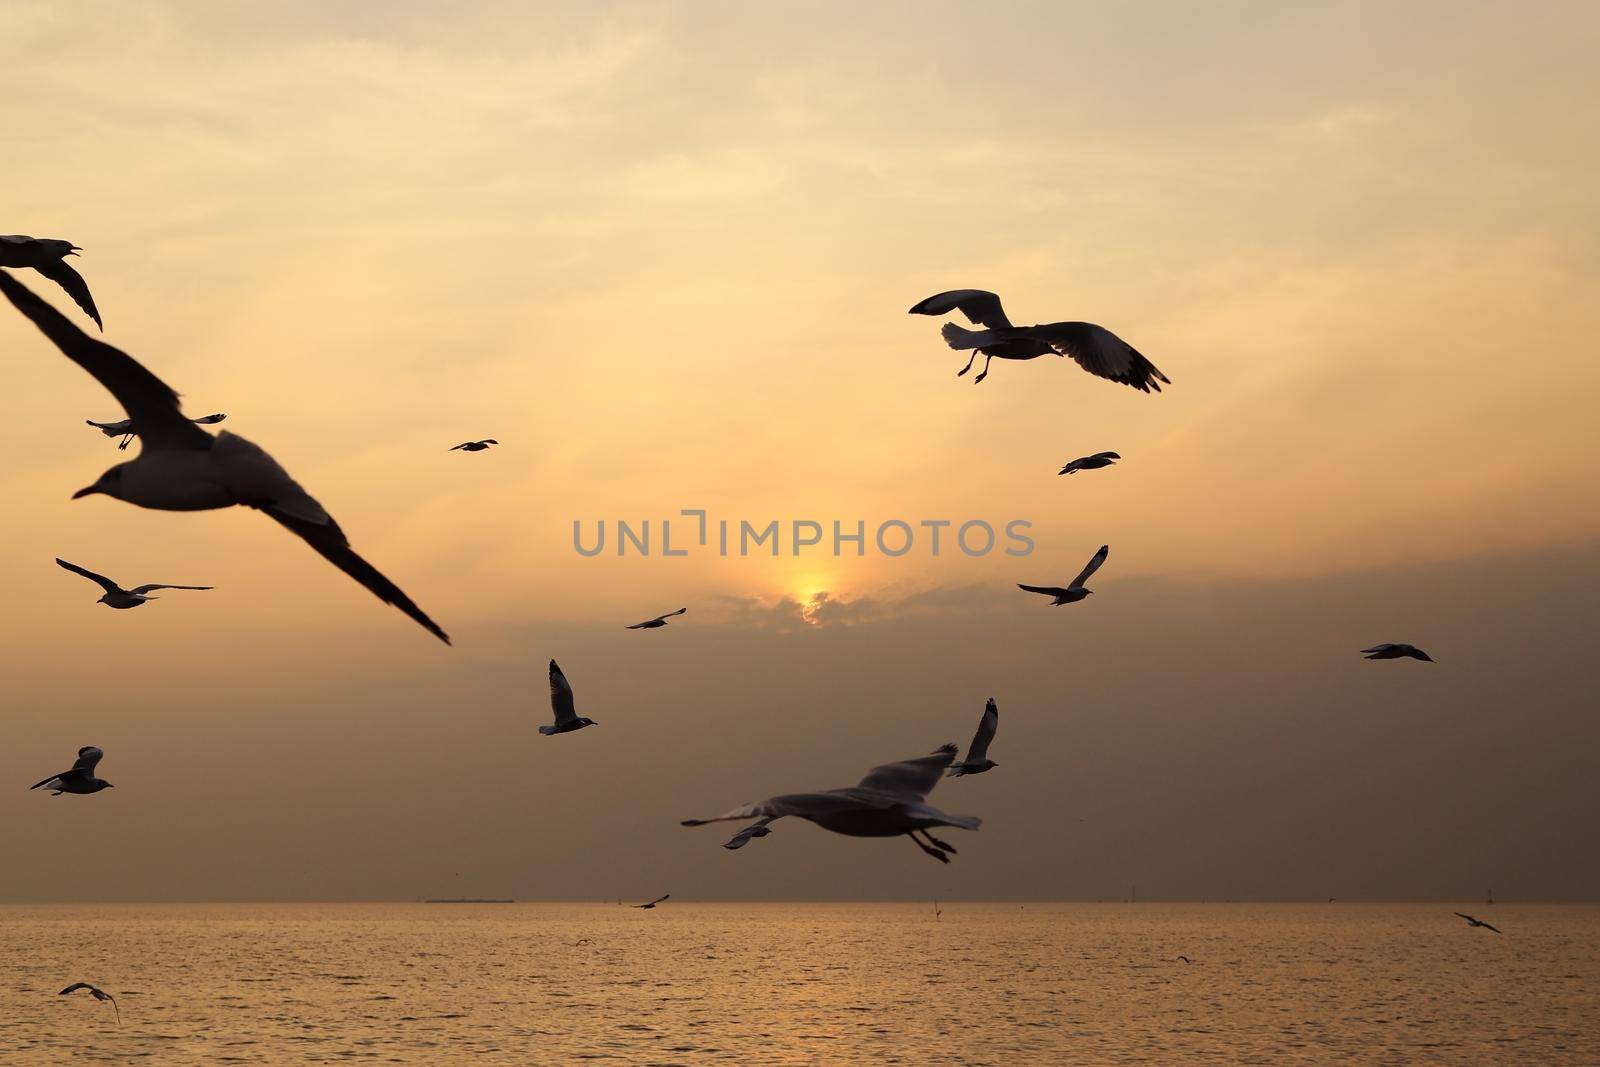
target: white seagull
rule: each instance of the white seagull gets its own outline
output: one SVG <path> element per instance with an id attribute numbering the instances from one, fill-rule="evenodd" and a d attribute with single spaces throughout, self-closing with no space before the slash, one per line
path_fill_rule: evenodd
<path id="1" fill-rule="evenodd" d="M 1052 596 L 1052 607 L 1081 601 L 1093 592 L 1084 588 L 1084 584 L 1100 567 L 1105 561 L 1108 555 L 1108 546 L 1103 545 L 1091 559 L 1081 573 L 1066 587 L 1044 587 L 1022 584 L 1017 586 L 1024 591 Z"/>
<path id="2" fill-rule="evenodd" d="M 385 603 L 392 604 L 447 644 L 450 638 L 405 593 L 353 551 L 338 524 L 267 452 L 226 430 L 214 437 L 181 414 L 177 393 L 130 356 L 88 336 L 6 272 L 0 270 L 0 291 L 70 358 L 110 391 L 138 428 L 143 447 L 136 458 L 109 468 L 95 483 L 73 494 L 74 499 L 100 493 L 141 507 L 177 511 L 208 510 L 240 505 L 260 510 L 305 541 L 322 556 L 360 583 Z"/>
<path id="3" fill-rule="evenodd" d="M 1399 643 L 1383 643 L 1361 651 L 1367 660 L 1385 660 L 1403 658 L 1411 658 L 1427 662 L 1434 662 L 1428 654 L 1411 644 Z"/>
<path id="4" fill-rule="evenodd" d="M 632 630 L 663 627 L 667 625 L 666 619 L 686 613 L 687 608 L 681 608 L 677 610 L 640 623 L 630 625 L 624 628 Z"/>
<path id="5" fill-rule="evenodd" d="M 998 713 L 996 701 L 991 697 L 987 702 L 979 725 L 964 760 L 953 764 L 949 769 L 948 776 L 956 777 L 985 772 L 999 765 L 987 757 L 987 751 L 996 733 L 998 722 Z"/>
<path id="6" fill-rule="evenodd" d="M 115 1011 L 117 1020 L 120 1026 L 120 1010 L 114 997 L 110 994 L 89 983 L 79 981 L 60 991 L 59 995 L 68 995 L 80 989 L 87 989 L 97 1001 L 112 1003 Z"/>
<path id="7" fill-rule="evenodd" d="M 697 826 L 719 821 L 756 819 L 760 821 L 740 830 L 724 847 L 737 850 L 753 838 L 768 835 L 770 822 L 788 816 L 800 817 L 834 833 L 858 837 L 908 836 L 927 854 L 946 864 L 956 849 L 928 833 L 931 827 L 948 826 L 977 831 L 981 818 L 946 814 L 925 802 L 927 796 L 957 755 L 956 745 L 947 744 L 928 756 L 877 766 L 854 787 L 807 793 L 781 795 L 710 818 L 684 820 L 682 826 Z M 927 843 L 915 836 L 920 833 Z"/>
<path id="8" fill-rule="evenodd" d="M 1052 353 L 1073 358 L 1082 369 L 1094 375 L 1148 392 L 1159 392 L 1162 383 L 1170 384 L 1170 380 L 1134 348 L 1105 328 L 1087 322 L 1063 322 L 1014 328 L 995 293 L 972 288 L 935 294 L 912 307 L 909 313 L 939 316 L 959 309 L 972 323 L 988 327 L 981 331 L 971 331 L 947 322 L 941 333 L 952 349 L 973 351 L 973 356 L 957 376 L 966 375 L 978 353 L 986 356 L 985 368 L 974 379 L 974 384 L 986 378 L 990 359 L 1028 360 Z"/>
<path id="9" fill-rule="evenodd" d="M 203 591 L 214 588 L 197 586 L 162 584 L 147 584 L 124 590 L 109 578 L 57 558 L 55 562 L 63 568 L 98 583 L 106 592 L 96 601 L 116 609 L 129 609 L 137 607 L 150 600 L 159 598 L 146 595 L 155 590 L 169 589 Z"/>
<path id="10" fill-rule="evenodd" d="M 19 235 L 2 235 L 0 239 L 0 267 L 13 268 L 31 268 L 60 285 L 103 332 L 102 321 L 86 282 L 78 272 L 64 262 L 66 257 L 76 255 L 81 249 L 68 241 L 57 239 L 41 239 Z"/>
<path id="11" fill-rule="evenodd" d="M 449 451 L 460 450 L 471 452 L 477 452 L 486 450 L 491 446 L 500 444 L 496 439 L 483 439 L 481 440 L 465 442 L 452 447 Z"/>
<path id="12" fill-rule="evenodd" d="M 30 789 L 48 788 L 53 796 L 69 793 L 84 795 L 92 794 L 114 786 L 110 783 L 95 776 L 94 771 L 104 752 L 97 747 L 87 746 L 78 749 L 78 757 L 70 770 L 54 775 L 33 785 Z"/>
<path id="13" fill-rule="evenodd" d="M 552 735 L 575 731 L 598 723 L 589 718 L 576 716 L 573 690 L 556 662 L 552 659 L 549 663 L 549 679 L 550 697 L 555 719 L 553 725 L 542 725 L 537 728 L 542 735 Z"/>
<path id="14" fill-rule="evenodd" d="M 670 899 L 670 894 L 665 894 L 649 902 L 632 906 L 638 909 L 648 910 L 654 909 L 657 905 Z"/>
<path id="15" fill-rule="evenodd" d="M 118 445 L 119 450 L 125 450 L 138 433 L 131 418 L 107 422 L 98 422 L 94 420 L 85 420 L 86 424 L 98 429 L 108 438 L 123 438 Z M 191 419 L 196 425 L 212 425 L 225 420 L 227 416 L 221 412 L 207 416 Z"/>
<path id="16" fill-rule="evenodd" d="M 1059 471 L 1057 475 L 1069 475 L 1081 470 L 1089 470 L 1100 469 L 1112 465 L 1121 458 L 1118 453 L 1107 451 L 1079 458 L 1069 462 Z"/>

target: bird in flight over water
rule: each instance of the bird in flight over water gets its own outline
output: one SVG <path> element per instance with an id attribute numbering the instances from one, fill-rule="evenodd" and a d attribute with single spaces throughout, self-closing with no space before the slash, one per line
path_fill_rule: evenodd
<path id="1" fill-rule="evenodd" d="M 80 989 L 88 990 L 97 1001 L 112 1003 L 119 1026 L 120 1024 L 120 1010 L 114 997 L 110 994 L 89 983 L 83 982 L 77 982 L 60 991 L 59 995 L 68 995 Z"/>
<path id="2" fill-rule="evenodd" d="M 132 357 L 87 335 L 5 271 L 0 271 L 0 291 L 69 357 L 110 391 L 136 426 L 143 445 L 138 456 L 108 469 L 95 483 L 73 494 L 74 499 L 100 493 L 145 508 L 179 511 L 208 510 L 240 505 L 261 511 L 293 533 L 384 602 L 393 605 L 448 645 L 448 635 L 393 583 L 353 551 L 339 524 L 266 451 L 227 430 L 213 436 L 180 413 L 178 394 Z"/>
<path id="3" fill-rule="evenodd" d="M 1498 934 L 1503 932 L 1491 924 L 1466 914 L 1458 912 L 1453 913 L 1463 919 L 1468 923 L 1469 927 L 1478 928 L 1484 928 Z"/>
<path id="4" fill-rule="evenodd" d="M 56 239 L 40 239 L 19 235 L 0 236 L 0 267 L 13 268 L 31 268 L 60 285 L 103 332 L 103 323 L 86 282 L 78 272 L 65 262 L 66 256 L 75 256 L 81 249 L 68 241 Z"/>
<path id="5" fill-rule="evenodd" d="M 649 902 L 632 906 L 637 909 L 641 909 L 645 910 L 654 909 L 657 905 L 670 899 L 670 894 L 665 894 Z"/>
<path id="6" fill-rule="evenodd" d="M 668 618 L 687 613 L 687 608 L 681 608 L 677 610 L 640 623 L 629 625 L 624 628 L 632 630 L 666 627 Z"/>
<path id="7" fill-rule="evenodd" d="M 573 690 L 556 662 L 552 659 L 549 663 L 549 677 L 550 697 L 555 720 L 553 725 L 541 725 L 538 729 L 541 734 L 552 735 L 575 731 L 596 724 L 594 720 L 576 715 Z"/>
<path id="8" fill-rule="evenodd" d="M 78 749 L 78 757 L 71 769 L 52 776 L 32 785 L 30 789 L 48 788 L 53 796 L 69 793 L 84 795 L 92 794 L 113 786 L 113 784 L 94 776 L 95 768 L 103 756 L 102 750 L 93 746 L 86 746 Z"/>
<path id="9" fill-rule="evenodd" d="M 162 584 L 147 584 L 124 590 L 110 579 L 56 557 L 55 562 L 63 568 L 98 583 L 105 591 L 97 602 L 116 609 L 129 609 L 137 607 L 150 600 L 159 598 L 146 595 L 155 590 L 171 589 L 201 591 L 210 590 L 214 587 Z"/>
<path id="10" fill-rule="evenodd" d="M 118 445 L 119 450 L 125 450 L 138 433 L 131 418 L 108 422 L 99 422 L 92 420 L 85 420 L 86 424 L 97 428 L 108 438 L 122 438 Z M 212 425 L 225 420 L 227 416 L 221 412 L 207 416 L 191 419 L 196 425 Z"/>
<path id="11" fill-rule="evenodd" d="M 481 440 L 465 442 L 452 447 L 449 451 L 460 450 L 468 452 L 477 452 L 486 450 L 492 446 L 500 444 L 496 439 L 483 439 Z"/>
<path id="12" fill-rule="evenodd" d="M 1411 644 L 1399 643 L 1385 643 L 1361 650 L 1366 660 L 1388 660 L 1402 658 L 1410 658 L 1427 662 L 1434 662 L 1428 654 Z"/>
<path id="13" fill-rule="evenodd" d="M 848 836 L 865 837 L 908 836 L 924 852 L 945 864 L 957 850 L 928 832 L 941 825 L 976 831 L 982 823 L 979 817 L 947 814 L 926 803 L 926 798 L 956 757 L 957 747 L 948 743 L 930 755 L 875 767 L 855 787 L 777 796 L 706 819 L 686 819 L 681 825 L 696 826 L 719 821 L 758 819 L 723 845 L 730 850 L 740 848 L 752 838 L 769 834 L 768 824 L 777 819 L 792 816 L 804 819 L 832 832 Z"/>
<path id="14" fill-rule="evenodd" d="M 1068 463 L 1059 471 L 1057 475 L 1069 475 L 1081 470 L 1090 470 L 1101 469 L 1112 465 L 1121 458 L 1118 453 L 1109 451 L 1098 453 L 1073 460 Z"/>
<path id="15" fill-rule="evenodd" d="M 941 334 L 952 349 L 973 351 L 973 355 L 957 376 L 966 375 L 978 353 L 986 356 L 985 368 L 973 379 L 975 384 L 985 379 L 991 359 L 1028 360 L 1052 353 L 1073 358 L 1082 369 L 1094 375 L 1148 392 L 1157 391 L 1171 381 L 1139 352 L 1102 326 L 1084 322 L 1065 322 L 1014 328 L 995 293 L 972 288 L 939 293 L 914 305 L 908 313 L 941 316 L 958 309 L 973 323 L 987 328 L 975 332 L 947 322 Z"/>
<path id="16" fill-rule="evenodd" d="M 987 751 L 996 733 L 998 722 L 998 712 L 995 700 L 991 697 L 987 702 L 977 730 L 964 760 L 953 764 L 949 769 L 948 776 L 957 777 L 985 772 L 999 765 L 987 757 Z"/>
<path id="17" fill-rule="evenodd" d="M 1103 545 L 1094 555 L 1079 575 L 1066 587 L 1044 587 L 1022 584 L 1017 587 L 1025 591 L 1046 595 L 1053 597 L 1052 607 L 1080 601 L 1093 593 L 1083 585 L 1100 567 L 1105 561 L 1108 555 L 1108 545 Z"/>

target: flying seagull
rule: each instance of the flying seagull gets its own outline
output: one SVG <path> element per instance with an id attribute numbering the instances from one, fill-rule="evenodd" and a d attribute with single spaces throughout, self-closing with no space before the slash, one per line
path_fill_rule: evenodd
<path id="1" fill-rule="evenodd" d="M 116 348 L 90 338 L 9 274 L 0 270 L 0 291 L 70 358 L 110 391 L 138 428 L 143 447 L 136 458 L 109 468 L 95 483 L 73 494 L 74 499 L 101 493 L 141 507 L 177 511 L 206 510 L 241 505 L 260 510 L 305 541 L 320 554 L 387 604 L 392 604 L 447 644 L 450 638 L 406 594 L 353 551 L 338 524 L 266 451 L 226 430 L 214 437 L 180 413 L 177 393 L 139 363 Z"/>
<path id="2" fill-rule="evenodd" d="M 1193 963 L 1186 955 L 1181 955 L 1177 957 L 1176 956 L 1176 960 L 1180 960 L 1186 964 Z"/>
<path id="3" fill-rule="evenodd" d="M 638 909 L 642 909 L 646 910 L 653 909 L 660 903 L 664 902 L 670 899 L 670 894 L 665 894 L 649 902 L 632 906 Z"/>
<path id="4" fill-rule="evenodd" d="M 109 422 L 97 422 L 93 420 L 85 420 L 86 424 L 97 428 L 108 438 L 124 438 L 118 445 L 119 450 L 125 450 L 137 434 L 132 418 Z M 227 415 L 218 413 L 189 420 L 199 425 L 211 425 L 225 420 Z"/>
<path id="5" fill-rule="evenodd" d="M 98 601 L 114 609 L 129 609 L 137 607 L 150 600 L 159 598 L 146 595 L 152 591 L 164 589 L 193 590 L 197 591 L 210 590 L 214 587 L 161 584 L 147 584 L 124 590 L 110 579 L 56 557 L 56 563 L 63 568 L 98 583 L 106 591 Z"/>
<path id="6" fill-rule="evenodd" d="M 68 995 L 80 989 L 87 989 L 97 1001 L 112 1002 L 117 1020 L 120 1026 L 120 1010 L 114 997 L 110 994 L 89 983 L 79 981 L 60 991 L 59 995 Z"/>
<path id="7" fill-rule="evenodd" d="M 541 734 L 552 735 L 575 731 L 596 724 L 591 718 L 576 716 L 573 690 L 556 662 L 552 659 L 549 664 L 549 677 L 550 697 L 555 719 L 554 725 L 541 725 L 538 729 Z"/>
<path id="8" fill-rule="evenodd" d="M 996 733 L 998 722 L 998 712 L 996 702 L 991 697 L 987 702 L 979 725 L 964 760 L 953 764 L 949 769 L 948 776 L 956 777 L 985 772 L 999 765 L 987 757 L 987 751 Z"/>
<path id="9" fill-rule="evenodd" d="M 682 826 L 699 826 L 710 822 L 755 819 L 760 820 L 737 834 L 723 847 L 736 850 L 754 837 L 767 835 L 770 822 L 788 816 L 800 817 L 834 833 L 859 837 L 909 836 L 923 852 L 946 864 L 956 849 L 929 834 L 930 827 L 948 826 L 977 831 L 982 821 L 978 817 L 949 815 L 927 804 L 924 800 L 956 757 L 957 747 L 948 743 L 930 755 L 875 767 L 854 787 L 807 793 L 781 795 L 709 818 L 684 820 Z"/>
<path id="10" fill-rule="evenodd" d="M 88 746 L 78 749 L 78 757 L 71 769 L 36 783 L 30 789 L 48 788 L 53 796 L 69 793 L 85 795 L 95 793 L 114 786 L 110 783 L 94 776 L 94 770 L 104 754 L 98 747 Z"/>
<path id="11" fill-rule="evenodd" d="M 1468 923 L 1469 927 L 1478 928 L 1485 928 L 1497 934 L 1503 933 L 1493 925 L 1464 913 L 1454 912 L 1455 915 L 1462 918 Z"/>
<path id="12" fill-rule="evenodd" d="M 624 628 L 632 630 L 663 627 L 667 625 L 666 619 L 686 613 L 687 608 L 681 608 L 677 610 L 637 624 L 630 625 Z"/>
<path id="13" fill-rule="evenodd" d="M 1383 643 L 1361 651 L 1365 658 L 1369 660 L 1386 660 L 1402 658 L 1410 658 L 1427 662 L 1434 662 L 1428 654 L 1411 644 L 1399 643 Z"/>
<path id="14" fill-rule="evenodd" d="M 1109 451 L 1098 453 L 1073 460 L 1068 463 L 1059 471 L 1057 475 L 1069 475 L 1081 470 L 1089 470 L 1100 469 L 1112 465 L 1121 458 L 1118 453 Z"/>
<path id="15" fill-rule="evenodd" d="M 1019 584 L 1019 588 L 1025 591 L 1052 596 L 1052 606 L 1078 602 L 1091 595 L 1092 591 L 1084 588 L 1084 584 L 1100 567 L 1105 561 L 1108 555 L 1108 546 L 1103 545 L 1091 559 L 1081 573 L 1066 587 L 1043 587 L 1023 584 Z"/>
<path id="16" fill-rule="evenodd" d="M 496 439 L 483 439 L 481 440 L 465 442 L 452 447 L 449 451 L 460 450 L 471 452 L 476 452 L 487 450 L 490 446 L 500 444 Z"/>
<path id="17" fill-rule="evenodd" d="M 913 306 L 908 313 L 940 316 L 959 310 L 973 323 L 987 328 L 975 332 L 947 322 L 941 334 L 952 349 L 973 351 L 973 356 L 957 376 L 966 375 L 978 353 L 986 356 L 985 368 L 973 379 L 975 384 L 985 379 L 991 359 L 1028 360 L 1052 353 L 1073 358 L 1086 372 L 1145 391 L 1160 391 L 1161 383 L 1170 384 L 1170 380 L 1134 348 L 1103 327 L 1087 322 L 1064 322 L 1015 328 L 1005 314 L 998 295 L 984 290 L 966 289 L 939 293 Z"/>
<path id="18" fill-rule="evenodd" d="M 82 249 L 68 241 L 56 239 L 40 239 L 19 235 L 0 236 L 0 267 L 13 268 L 31 268 L 60 285 L 103 332 L 103 323 L 86 282 L 78 272 L 65 262 L 66 257 L 75 255 Z"/>

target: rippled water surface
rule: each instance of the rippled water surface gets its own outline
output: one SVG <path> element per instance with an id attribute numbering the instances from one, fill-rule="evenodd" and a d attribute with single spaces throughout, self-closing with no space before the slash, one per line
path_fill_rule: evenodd
<path id="1" fill-rule="evenodd" d="M 1467 928 L 1444 905 L 945 905 L 937 920 L 930 905 L 699 905 L 670 902 L 650 912 L 605 905 L 219 905 L 0 908 L 0 1058 L 7 1062 L 299 1063 L 361 1060 L 388 1063 L 946 1063 L 1285 1062 L 1600 1063 L 1600 906 L 1470 906 L 1505 931 L 1503 936 Z M 109 1005 L 55 991 L 82 978 L 119 997 L 120 1028 Z"/>

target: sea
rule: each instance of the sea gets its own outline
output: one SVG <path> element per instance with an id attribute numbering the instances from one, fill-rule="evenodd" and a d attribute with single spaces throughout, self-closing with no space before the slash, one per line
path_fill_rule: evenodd
<path id="1" fill-rule="evenodd" d="M 0 906 L 0 1063 L 301 1064 L 970 1064 L 1600 1064 L 1600 905 L 1375 904 L 703 903 L 669 901 L 648 911 L 614 903 L 285 904 Z M 80 979 L 116 996 L 116 1005 L 57 991 Z M 1452 912 L 1476 914 L 1504 932 L 1469 927 Z"/>

